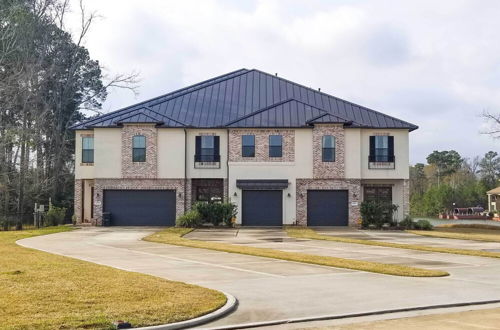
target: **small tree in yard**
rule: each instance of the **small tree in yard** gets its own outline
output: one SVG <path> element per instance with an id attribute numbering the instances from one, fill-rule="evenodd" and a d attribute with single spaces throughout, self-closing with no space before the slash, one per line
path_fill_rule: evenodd
<path id="1" fill-rule="evenodd" d="M 384 223 L 393 223 L 393 213 L 397 210 L 398 206 L 387 202 L 373 201 L 365 201 L 361 203 L 361 207 L 360 211 L 362 216 L 362 227 L 365 228 L 370 227 L 368 226 L 373 225 L 377 228 L 381 228 Z"/>

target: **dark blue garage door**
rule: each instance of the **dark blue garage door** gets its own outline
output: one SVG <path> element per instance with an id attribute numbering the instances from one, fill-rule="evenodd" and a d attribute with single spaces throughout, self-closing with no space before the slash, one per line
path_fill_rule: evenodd
<path id="1" fill-rule="evenodd" d="M 243 190 L 242 197 L 242 224 L 245 226 L 282 226 L 282 190 Z"/>
<path id="2" fill-rule="evenodd" d="M 307 195 L 307 226 L 348 226 L 348 194 L 347 190 L 308 190 Z"/>
<path id="3" fill-rule="evenodd" d="M 112 225 L 119 226 L 175 226 L 176 197 L 175 191 L 171 190 L 104 190 L 104 212 L 111 212 Z"/>

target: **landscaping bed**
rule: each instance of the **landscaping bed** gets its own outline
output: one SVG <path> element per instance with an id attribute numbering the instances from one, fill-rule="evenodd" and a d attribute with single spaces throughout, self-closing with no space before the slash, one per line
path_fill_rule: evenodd
<path id="1" fill-rule="evenodd" d="M 134 327 L 172 323 L 197 317 L 213 311 L 224 305 L 226 301 L 225 295 L 217 291 L 183 283 L 170 281 L 143 274 L 135 273 L 30 249 L 19 246 L 14 242 L 29 237 L 72 230 L 71 227 L 61 226 L 28 231 L 0 232 L 0 318 L 0 328 L 16 329 L 113 329 L 113 322 L 121 320 L 130 322 Z"/>
<path id="2" fill-rule="evenodd" d="M 223 243 L 192 240 L 181 237 L 194 230 L 190 228 L 168 228 L 144 238 L 146 241 L 169 244 L 180 246 L 213 250 L 224 252 L 234 253 L 271 258 L 304 263 L 363 271 L 377 273 L 400 276 L 421 277 L 436 277 L 449 275 L 447 272 L 439 270 L 431 270 L 401 265 L 372 262 L 350 259 L 313 255 L 301 253 L 289 252 L 267 248 L 262 248 Z"/>

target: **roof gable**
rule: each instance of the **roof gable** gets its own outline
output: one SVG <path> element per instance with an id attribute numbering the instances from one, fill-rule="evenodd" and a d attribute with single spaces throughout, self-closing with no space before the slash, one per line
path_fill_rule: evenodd
<path id="1" fill-rule="evenodd" d="M 115 126 L 118 121 L 141 112 L 163 123 L 159 127 L 177 127 L 182 126 L 206 128 L 217 127 L 301 127 L 316 123 L 351 123 L 351 127 L 396 128 L 415 130 L 417 126 L 404 121 L 312 89 L 270 74 L 255 70 L 241 69 L 158 97 L 117 111 L 94 118 L 86 122 L 73 126 L 74 129 Z M 320 116 L 313 121 L 314 116 Z M 144 112 L 145 108 L 151 112 Z"/>

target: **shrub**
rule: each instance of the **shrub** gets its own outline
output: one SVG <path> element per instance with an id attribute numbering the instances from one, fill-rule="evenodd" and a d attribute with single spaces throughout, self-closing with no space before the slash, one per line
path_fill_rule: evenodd
<path id="1" fill-rule="evenodd" d="M 423 230 L 432 230 L 433 228 L 432 224 L 427 220 L 418 220 L 414 225 L 416 229 Z"/>
<path id="2" fill-rule="evenodd" d="M 181 227 L 196 227 L 200 225 L 202 221 L 202 218 L 200 214 L 196 209 L 192 209 L 176 219 L 176 226 Z"/>
<path id="3" fill-rule="evenodd" d="M 407 215 L 399 224 L 401 226 L 406 229 L 413 229 L 415 224 L 414 223 L 413 218 L 412 220 L 411 216 Z"/>
<path id="4" fill-rule="evenodd" d="M 232 225 L 231 219 L 235 216 L 237 212 L 236 207 L 234 204 L 228 202 L 226 203 L 208 203 L 198 202 L 192 207 L 199 212 L 203 221 L 211 223 L 215 226 L 217 226 L 221 223 L 228 225 Z"/>
<path id="5" fill-rule="evenodd" d="M 363 201 L 361 205 L 360 211 L 362 216 L 362 227 L 366 228 L 373 224 L 376 228 L 380 228 L 384 223 L 393 223 L 393 213 L 397 210 L 398 206 L 390 203 L 385 202 L 371 201 Z"/>
<path id="6" fill-rule="evenodd" d="M 51 226 L 55 226 L 64 224 L 64 220 L 66 212 L 66 208 L 53 206 L 46 212 L 45 219 L 47 225 Z"/>

